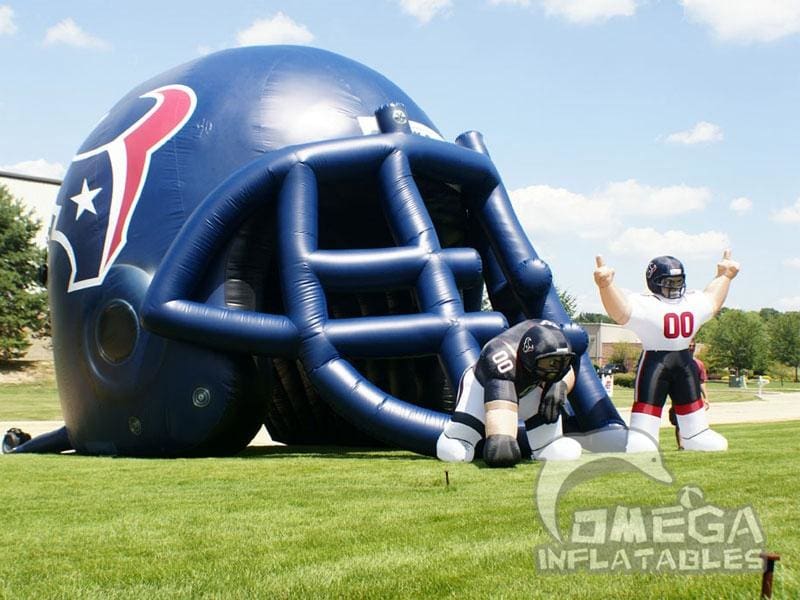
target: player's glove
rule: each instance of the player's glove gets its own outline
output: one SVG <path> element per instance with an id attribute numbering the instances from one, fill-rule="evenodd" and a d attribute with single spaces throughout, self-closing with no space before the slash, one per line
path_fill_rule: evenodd
<path id="1" fill-rule="evenodd" d="M 521 452 L 516 438 L 508 435 L 496 434 L 488 437 L 485 442 L 483 451 L 484 461 L 490 467 L 512 467 L 520 461 L 521 457 Z"/>
<path id="2" fill-rule="evenodd" d="M 542 396 L 538 410 L 538 414 L 545 423 L 550 424 L 554 423 L 559 419 L 560 410 L 565 404 L 567 397 L 567 384 L 562 381 L 558 381 L 549 387 Z"/>

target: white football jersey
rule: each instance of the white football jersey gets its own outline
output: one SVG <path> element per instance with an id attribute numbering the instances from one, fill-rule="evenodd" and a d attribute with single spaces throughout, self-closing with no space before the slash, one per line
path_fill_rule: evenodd
<path id="1" fill-rule="evenodd" d="M 701 326 L 713 316 L 713 302 L 704 292 L 692 291 L 677 299 L 666 299 L 653 294 L 631 294 L 627 298 L 632 307 L 631 317 L 625 325 L 641 339 L 644 350 L 682 350 L 688 348 L 689 343 Z"/>

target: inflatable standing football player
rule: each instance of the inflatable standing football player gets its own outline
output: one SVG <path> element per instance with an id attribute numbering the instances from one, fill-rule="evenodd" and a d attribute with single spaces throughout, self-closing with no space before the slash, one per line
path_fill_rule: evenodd
<path id="1" fill-rule="evenodd" d="M 244 448 L 264 423 L 275 440 L 291 444 L 387 444 L 434 456 L 437 440 L 454 408 L 457 383 L 488 341 L 525 318 L 546 318 L 561 325 L 579 359 L 575 387 L 565 408 L 568 429 L 589 433 L 586 443 L 622 448 L 626 429 L 585 357 L 586 335 L 569 321 L 551 284 L 551 273 L 533 250 L 512 209 L 504 187 L 479 133 L 469 132 L 448 143 L 414 101 L 385 77 L 350 59 L 309 47 L 274 46 L 232 49 L 206 56 L 168 71 L 135 88 L 107 113 L 76 153 L 61 188 L 50 235 L 49 278 L 56 371 L 66 428 L 17 446 L 16 451 L 53 451 L 70 447 L 81 453 L 166 456 L 231 454 Z M 487 288 L 493 311 L 480 311 L 483 288 Z"/>
<path id="2" fill-rule="evenodd" d="M 703 291 L 686 292 L 686 275 L 683 264 L 672 256 L 657 256 L 647 266 L 645 276 L 649 294 L 625 294 L 613 283 L 615 271 L 605 264 L 601 256 L 597 256 L 594 276 L 602 302 L 609 316 L 616 322 L 629 328 L 640 338 L 643 348 L 637 370 L 632 411 L 626 448 L 627 453 L 657 450 L 662 411 L 667 395 L 671 397 L 679 428 L 680 446 L 687 450 L 706 451 L 722 451 L 727 449 L 727 440 L 709 427 L 697 371 L 689 345 L 702 324 L 714 316 L 724 304 L 732 279 L 739 273 L 739 264 L 731 259 L 731 250 L 725 250 L 714 278 Z"/>

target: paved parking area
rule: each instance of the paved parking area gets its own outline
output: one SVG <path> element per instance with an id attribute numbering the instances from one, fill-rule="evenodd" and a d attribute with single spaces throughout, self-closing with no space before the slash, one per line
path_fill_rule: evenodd
<path id="1" fill-rule="evenodd" d="M 738 402 L 716 403 L 712 401 L 708 412 L 709 422 L 713 425 L 717 424 L 770 422 L 792 420 L 800 420 L 800 393 L 764 393 L 764 400 L 759 400 Z M 619 410 L 622 417 L 628 422 L 630 417 L 630 408 Z M 670 427 L 665 409 L 662 419 L 661 427 Z"/>

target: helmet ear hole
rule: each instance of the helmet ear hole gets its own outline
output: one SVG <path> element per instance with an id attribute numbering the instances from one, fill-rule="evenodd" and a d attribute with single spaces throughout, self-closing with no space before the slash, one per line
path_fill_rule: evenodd
<path id="1" fill-rule="evenodd" d="M 139 325 L 137 316 L 132 306 L 123 300 L 115 299 L 106 305 L 97 317 L 95 332 L 96 344 L 103 359 L 112 364 L 120 364 L 130 357 L 136 346 L 139 334 Z"/>

